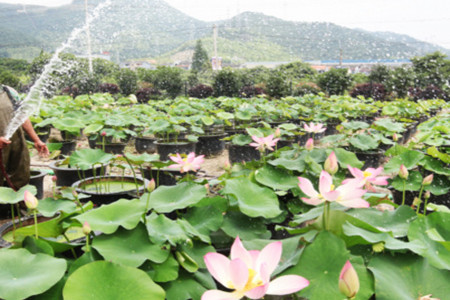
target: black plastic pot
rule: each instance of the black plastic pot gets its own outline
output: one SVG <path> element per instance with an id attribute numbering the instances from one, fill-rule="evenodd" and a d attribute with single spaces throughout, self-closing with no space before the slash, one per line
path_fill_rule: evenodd
<path id="1" fill-rule="evenodd" d="M 108 204 L 116 201 L 120 199 L 132 199 L 138 197 L 143 194 L 149 182 L 148 180 L 140 177 L 135 178 L 132 176 L 102 176 L 100 177 L 92 177 L 80 180 L 73 183 L 71 187 L 74 187 L 78 193 L 82 193 L 91 197 L 82 199 L 86 201 L 91 201 L 95 204 L 99 205 Z M 85 189 L 85 186 L 95 183 L 114 182 L 135 183 L 135 179 L 138 185 L 138 188 L 126 188 L 119 191 L 111 192 L 88 190 Z"/>
<path id="2" fill-rule="evenodd" d="M 293 142 L 294 143 L 296 142 L 293 140 L 282 140 L 284 139 L 277 141 L 276 148 L 279 149 L 285 147 L 292 146 Z"/>
<path id="3" fill-rule="evenodd" d="M 106 143 L 105 145 L 97 143 L 95 147 L 98 149 L 104 150 L 104 152 L 114 154 L 123 154 L 126 146 L 126 143 Z"/>
<path id="4" fill-rule="evenodd" d="M 76 148 L 76 140 L 69 140 L 67 141 L 61 141 L 62 145 L 60 149 L 61 155 L 68 156 L 72 154 L 72 152 L 74 152 Z"/>
<path id="5" fill-rule="evenodd" d="M 70 168 L 66 166 L 60 166 L 62 160 L 58 160 L 53 162 L 48 165 L 53 171 L 56 177 L 56 186 L 72 186 L 73 183 L 81 179 L 95 176 L 94 175 L 94 169 L 96 176 L 102 175 L 106 173 L 107 166 L 103 166 L 103 174 L 101 166 L 96 166 L 95 169 L 91 168 L 83 171 L 75 168 Z"/>
<path id="6" fill-rule="evenodd" d="M 448 194 L 438 195 L 431 194 L 429 199 L 427 203 L 429 204 L 431 203 L 440 205 L 444 205 L 450 208 L 450 194 L 446 193 Z M 419 196 L 419 191 L 405 191 L 405 205 L 412 205 L 414 198 Z M 395 203 L 400 205 L 402 201 L 403 197 L 403 192 L 392 188 L 391 191 Z M 421 201 L 425 201 L 423 197 L 425 192 L 423 192 Z M 421 207 L 421 211 L 422 213 L 423 204 L 422 202 Z"/>
<path id="7" fill-rule="evenodd" d="M 373 168 L 377 168 L 381 164 L 384 157 L 384 151 L 368 151 L 366 152 L 355 152 L 355 154 L 359 160 L 364 161 L 364 167 L 363 165 L 362 169 L 370 168 L 369 167 Z"/>
<path id="8" fill-rule="evenodd" d="M 145 137 L 136 137 L 135 142 L 135 148 L 138 153 L 145 153 L 143 152 L 150 153 L 155 153 L 156 151 L 156 147 L 155 143 L 156 139 L 155 138 Z"/>
<path id="9" fill-rule="evenodd" d="M 243 145 L 243 146 L 231 144 L 230 143 L 228 151 L 229 150 L 228 154 L 230 163 L 246 162 L 254 160 L 258 160 L 262 157 L 260 157 L 260 152 L 253 147 L 248 145 Z"/>
<path id="10" fill-rule="evenodd" d="M 13 244 L 4 239 L 4 236 L 8 233 L 13 230 L 14 226 L 13 227 L 13 222 L 16 226 L 16 228 L 21 224 L 23 225 L 21 226 L 26 226 L 33 225 L 34 223 L 34 217 L 32 216 L 24 216 L 26 217 L 22 217 L 20 221 L 16 218 L 14 222 L 10 221 L 5 223 L 0 226 L 0 248 L 8 248 L 12 246 Z M 39 223 L 50 219 L 39 214 L 37 219 Z"/>
<path id="11" fill-rule="evenodd" d="M 30 179 L 29 184 L 35 186 L 37 190 L 36 198 L 41 199 L 43 198 L 44 190 L 44 179 L 47 174 L 48 173 L 42 170 L 31 170 L 30 173 Z"/>
<path id="12" fill-rule="evenodd" d="M 196 145 L 196 154 L 200 155 L 204 155 L 207 157 L 218 155 L 219 155 L 224 151 L 225 147 L 225 143 L 222 139 L 226 137 L 226 134 L 221 133 L 223 134 L 211 135 L 199 136 L 198 138 L 198 142 Z"/>
<path id="13" fill-rule="evenodd" d="M 158 154 L 160 155 L 160 160 L 163 161 L 168 160 L 170 155 L 173 154 L 179 153 L 180 154 L 188 154 L 191 152 L 195 152 L 196 150 L 196 143 L 187 141 L 188 140 L 179 140 L 176 142 L 169 142 L 155 141 L 156 146 Z"/>
<path id="14" fill-rule="evenodd" d="M 176 185 L 178 179 L 179 179 L 184 175 L 178 170 L 165 168 L 161 169 L 147 168 L 143 170 L 144 176 L 144 178 L 149 180 L 154 179 L 156 184 L 156 186 L 165 185 L 167 186 Z"/>

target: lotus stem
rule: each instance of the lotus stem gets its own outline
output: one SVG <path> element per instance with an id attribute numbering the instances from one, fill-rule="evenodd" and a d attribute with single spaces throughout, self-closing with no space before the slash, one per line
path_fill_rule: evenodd
<path id="1" fill-rule="evenodd" d="M 424 187 L 424 185 L 422 185 L 420 190 L 419 192 L 418 201 L 419 199 L 416 211 L 416 214 L 420 213 L 419 212 L 421 199 Z M 424 210 L 426 207 L 426 203 L 424 206 Z"/>
<path id="2" fill-rule="evenodd" d="M 71 252 L 75 259 L 76 259 L 78 258 L 76 254 L 76 253 L 73 248 L 69 249 L 71 250 Z M 62 234 L 65 240 L 69 243 L 70 243 L 70 241 L 66 234 L 64 233 Z"/>
<path id="3" fill-rule="evenodd" d="M 35 238 L 38 239 L 38 230 L 37 215 L 35 208 L 33 211 L 34 219 L 35 234 Z"/>
<path id="4" fill-rule="evenodd" d="M 13 226 L 13 239 L 15 239 L 15 234 L 16 228 L 15 219 L 14 206 L 12 203 L 11 205 L 12 220 Z"/>
<path id="5" fill-rule="evenodd" d="M 403 179 L 403 187 L 402 200 L 402 204 L 400 205 L 404 205 L 405 203 L 405 195 L 406 185 L 406 181 L 407 180 Z"/>
<path id="6" fill-rule="evenodd" d="M 134 180 L 136 191 L 137 194 L 135 195 L 139 196 L 139 186 L 137 181 L 137 177 L 134 169 L 130 161 L 126 156 L 125 154 L 124 157 L 128 164 L 132 172 Z"/>

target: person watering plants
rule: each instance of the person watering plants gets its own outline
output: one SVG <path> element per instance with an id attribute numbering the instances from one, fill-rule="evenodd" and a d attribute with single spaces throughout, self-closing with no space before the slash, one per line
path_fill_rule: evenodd
<path id="1" fill-rule="evenodd" d="M 45 143 L 42 142 L 34 130 L 30 120 L 28 118 L 9 140 L 5 138 L 6 130 L 17 109 L 20 105 L 20 101 L 18 93 L 14 89 L 0 84 L 0 149 L 2 152 L 2 163 L 0 175 L 0 186 L 9 186 L 13 188 L 18 189 L 29 183 L 30 173 L 30 157 L 25 138 L 24 131 L 28 134 L 32 141 L 40 156 L 48 156 L 49 151 Z M 7 177 L 10 179 L 9 183 Z M 10 186 L 11 182 L 13 186 Z"/>

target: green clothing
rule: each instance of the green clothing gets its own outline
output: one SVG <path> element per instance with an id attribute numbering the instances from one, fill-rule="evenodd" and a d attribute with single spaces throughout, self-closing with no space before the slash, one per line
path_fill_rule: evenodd
<path id="1" fill-rule="evenodd" d="M 10 139 L 11 143 L 2 151 L 3 164 L 7 173 L 15 187 L 18 189 L 29 183 L 30 173 L 30 157 L 25 138 L 23 129 L 19 128 Z M 13 103 L 16 103 L 16 99 L 10 99 L 7 92 L 0 86 L 0 136 L 5 136 L 7 127 L 11 120 L 14 114 L 14 110 Z M 6 181 L 3 177 L 3 175 L 0 171 L 0 186 L 8 186 Z M 15 93 L 11 90 L 11 94 Z"/>

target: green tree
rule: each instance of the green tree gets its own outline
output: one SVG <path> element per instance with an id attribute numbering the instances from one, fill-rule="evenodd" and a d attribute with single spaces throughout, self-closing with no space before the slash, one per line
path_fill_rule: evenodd
<path id="1" fill-rule="evenodd" d="M 412 69 L 406 66 L 402 66 L 404 67 L 399 67 L 393 70 L 391 80 L 392 91 L 394 91 L 397 95 L 397 96 L 402 98 L 407 96 L 408 90 L 408 88 L 412 86 L 414 82 L 414 77 L 415 75 Z"/>
<path id="2" fill-rule="evenodd" d="M 295 62 L 294 62 L 278 66 L 275 70 L 280 72 L 284 74 L 286 77 L 292 81 L 299 81 L 304 78 L 310 78 L 316 75 L 317 72 L 313 69 L 311 68 L 310 64 L 299 61 Z"/>
<path id="3" fill-rule="evenodd" d="M 289 93 L 289 89 L 288 82 L 286 79 L 286 75 L 285 74 L 280 72 L 281 71 L 273 71 L 267 81 L 266 86 L 266 91 L 269 96 L 277 98 L 280 98 L 287 95 Z"/>
<path id="4" fill-rule="evenodd" d="M 351 86 L 352 82 L 351 76 L 348 73 L 348 69 L 332 69 L 328 71 L 319 75 L 317 81 L 318 86 L 329 95 L 341 95 Z"/>
<path id="5" fill-rule="evenodd" d="M 392 77 L 391 70 L 385 65 L 377 65 L 372 68 L 370 73 L 368 77 L 369 81 L 373 83 L 380 83 L 384 85 L 385 87 L 389 87 L 391 84 Z"/>
<path id="6" fill-rule="evenodd" d="M 135 93 L 138 87 L 137 83 L 138 79 L 136 72 L 126 68 L 122 68 L 116 75 L 116 80 L 121 90 L 123 95 L 129 95 Z"/>
<path id="7" fill-rule="evenodd" d="M 226 96 L 230 97 L 237 96 L 239 92 L 240 86 L 239 73 L 235 72 L 230 68 L 225 68 L 216 73 L 214 77 L 213 86 L 214 91 L 216 96 Z"/>
<path id="8" fill-rule="evenodd" d="M 197 71 L 201 71 L 209 68 L 209 60 L 208 55 L 206 51 L 203 47 L 201 40 L 197 40 L 195 47 L 194 52 L 192 59 L 192 67 L 191 65 L 192 70 Z"/>
<path id="9" fill-rule="evenodd" d="M 10 72 L 6 70 L 1 70 L 0 68 L 0 84 L 3 84 L 11 87 L 18 90 L 20 89 L 20 82 L 19 78 Z"/>
<path id="10" fill-rule="evenodd" d="M 154 74 L 154 84 L 156 88 L 161 90 L 165 90 L 168 95 L 173 98 L 179 95 L 183 88 L 182 70 L 178 68 L 174 67 L 169 67 L 164 66 L 158 67 Z"/>
<path id="11" fill-rule="evenodd" d="M 432 85 L 442 88 L 448 87 L 448 79 L 450 76 L 450 61 L 445 59 L 446 55 L 439 52 L 435 52 L 421 57 L 415 57 L 411 59 L 412 67 L 416 77 L 415 80 L 415 85 L 416 85 L 422 88 Z"/>

